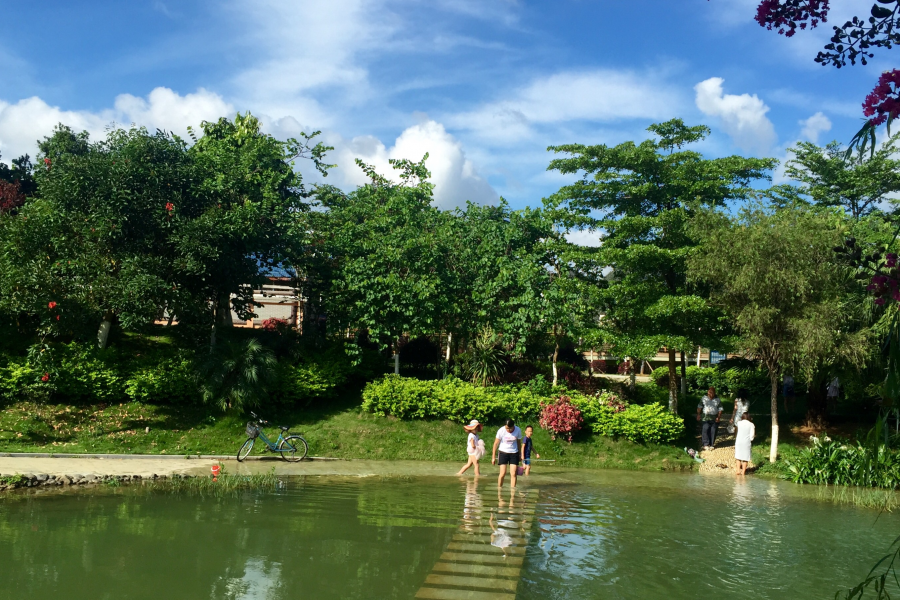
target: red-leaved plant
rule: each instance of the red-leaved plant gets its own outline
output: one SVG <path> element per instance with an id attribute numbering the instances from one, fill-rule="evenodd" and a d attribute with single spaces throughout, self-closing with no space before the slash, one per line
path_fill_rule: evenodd
<path id="1" fill-rule="evenodd" d="M 581 411 L 573 404 L 568 396 L 560 396 L 555 403 L 543 404 L 539 423 L 542 428 L 550 432 L 551 438 L 555 440 L 557 436 L 565 437 L 571 444 L 573 435 L 583 427 L 583 419 Z"/>

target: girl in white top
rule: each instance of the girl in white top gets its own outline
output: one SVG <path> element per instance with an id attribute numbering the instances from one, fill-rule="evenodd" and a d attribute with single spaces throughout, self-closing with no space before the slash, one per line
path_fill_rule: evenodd
<path id="1" fill-rule="evenodd" d="M 735 443 L 736 474 L 745 475 L 748 465 L 751 460 L 751 442 L 755 436 L 755 425 L 749 420 L 749 413 L 745 412 L 741 415 L 741 420 L 737 425 L 737 433 Z"/>
<path id="2" fill-rule="evenodd" d="M 456 474 L 462 476 L 470 467 L 474 466 L 475 477 L 479 477 L 480 473 L 478 461 L 484 454 L 484 445 L 483 441 L 479 439 L 477 433 L 482 431 L 483 427 L 478 421 L 473 419 L 468 425 L 463 427 L 468 434 L 466 448 L 468 456 L 468 460 L 465 466 Z"/>

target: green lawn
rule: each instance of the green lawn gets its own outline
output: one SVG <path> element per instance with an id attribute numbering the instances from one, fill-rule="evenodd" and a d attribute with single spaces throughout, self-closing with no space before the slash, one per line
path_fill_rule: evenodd
<path id="1" fill-rule="evenodd" d="M 244 431 L 247 416 L 217 413 L 206 407 L 158 406 L 134 403 L 109 405 L 77 406 L 17 403 L 0 410 L 0 452 L 199 454 L 234 454 L 246 437 Z M 405 421 L 361 412 L 359 391 L 353 391 L 339 398 L 305 410 L 260 411 L 272 424 L 285 424 L 308 439 L 311 456 L 395 460 L 464 461 L 466 436 L 461 426 L 448 421 Z M 691 470 L 695 464 L 679 447 L 636 444 L 583 432 L 571 443 L 550 439 L 549 434 L 538 428 L 535 434 L 535 448 L 542 458 L 556 460 L 558 466 L 655 470 Z M 498 424 L 486 426 L 483 436 L 489 449 Z M 277 430 L 270 427 L 266 431 L 274 436 Z"/>

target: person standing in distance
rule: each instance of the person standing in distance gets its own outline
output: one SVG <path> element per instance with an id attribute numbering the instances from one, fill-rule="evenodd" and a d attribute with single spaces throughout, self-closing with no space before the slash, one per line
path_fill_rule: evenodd
<path id="1" fill-rule="evenodd" d="M 492 452 L 491 464 L 499 464 L 500 472 L 497 485 L 502 487 L 508 467 L 510 469 L 511 481 L 511 487 L 516 487 L 517 468 L 521 460 L 523 460 L 524 447 L 521 442 L 522 438 L 522 431 L 517 427 L 512 419 L 507 419 L 505 426 L 500 428 L 496 434 Z"/>
<path id="2" fill-rule="evenodd" d="M 700 422 L 702 417 L 702 427 L 701 436 L 703 449 L 714 450 L 717 430 L 723 409 L 720 399 L 716 396 L 716 391 L 714 387 L 710 387 L 706 396 L 703 397 L 697 407 L 697 421 Z"/>

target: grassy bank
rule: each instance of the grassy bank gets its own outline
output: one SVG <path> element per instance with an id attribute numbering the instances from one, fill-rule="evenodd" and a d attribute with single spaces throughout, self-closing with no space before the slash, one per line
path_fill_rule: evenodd
<path id="1" fill-rule="evenodd" d="M 78 406 L 18 403 L 0 410 L 0 452 L 194 454 L 234 454 L 246 437 L 244 431 L 246 415 L 214 413 L 207 407 L 159 406 L 135 403 Z M 361 412 L 359 391 L 351 391 L 323 406 L 299 410 L 263 411 L 263 416 L 273 423 L 286 425 L 309 440 L 311 454 L 318 456 L 390 460 L 465 461 L 465 435 L 460 425 L 447 421 L 405 421 Z M 641 445 L 582 432 L 572 444 L 555 440 L 538 428 L 535 434 L 535 446 L 543 459 L 556 460 L 558 465 L 570 467 L 654 470 L 690 470 L 695 465 L 680 448 L 672 446 Z M 497 424 L 491 424 L 484 433 L 489 449 Z M 275 437 L 277 430 L 271 427 L 265 431 Z"/>

